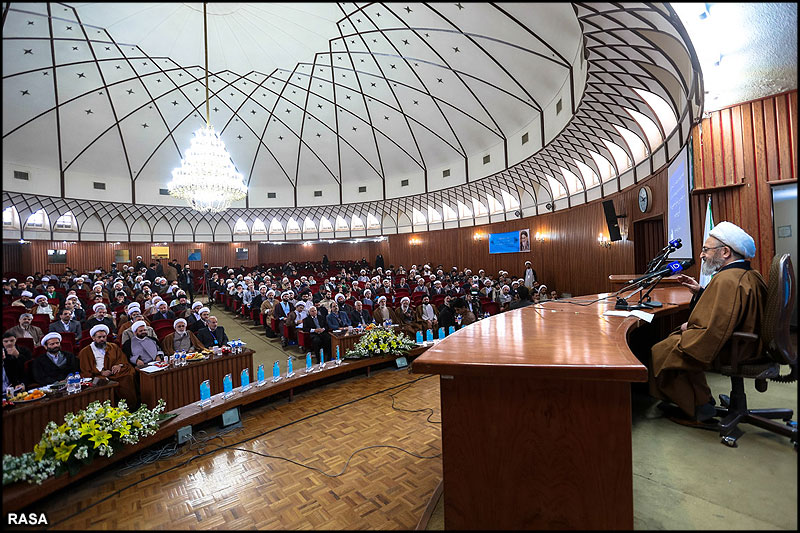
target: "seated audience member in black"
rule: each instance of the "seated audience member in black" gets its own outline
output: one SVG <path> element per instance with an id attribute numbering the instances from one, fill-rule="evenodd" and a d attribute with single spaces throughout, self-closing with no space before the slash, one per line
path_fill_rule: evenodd
<path id="1" fill-rule="evenodd" d="M 26 386 L 31 379 L 26 379 L 26 375 L 24 367 L 25 363 L 31 359 L 31 354 L 26 348 L 16 345 L 16 338 L 12 332 L 7 332 L 3 334 L 3 361 L 4 389 L 9 386 L 14 387 L 21 385 Z"/>
<path id="2" fill-rule="evenodd" d="M 219 347 L 228 343 L 228 338 L 222 326 L 218 326 L 218 321 L 216 316 L 208 316 L 208 325 L 198 331 L 196 335 L 199 341 L 208 348 Z"/>
<path id="3" fill-rule="evenodd" d="M 374 322 L 372 314 L 363 308 L 363 304 L 360 300 L 356 300 L 353 309 L 350 313 L 350 318 L 351 324 L 355 327 L 365 327 Z"/>
<path id="4" fill-rule="evenodd" d="M 330 347 L 331 341 L 330 336 L 326 330 L 325 324 L 325 320 L 321 319 L 318 313 L 318 308 L 312 305 L 309 309 L 308 314 L 303 321 L 303 330 L 309 334 L 311 341 L 311 346 L 305 346 L 306 350 L 313 352 L 316 356 L 320 349 L 324 349 L 327 354 L 330 354 Z"/>
<path id="5" fill-rule="evenodd" d="M 65 379 L 69 374 L 80 371 L 80 365 L 78 360 L 74 354 L 61 351 L 61 335 L 55 332 L 51 332 L 44 336 L 41 343 L 48 352 L 34 359 L 32 365 L 32 370 L 34 382 L 40 385 L 48 385 Z"/>
<path id="6" fill-rule="evenodd" d="M 525 307 L 534 303 L 530 300 L 529 289 L 523 285 L 517 288 L 519 299 L 511 302 L 508 309 L 517 309 Z"/>

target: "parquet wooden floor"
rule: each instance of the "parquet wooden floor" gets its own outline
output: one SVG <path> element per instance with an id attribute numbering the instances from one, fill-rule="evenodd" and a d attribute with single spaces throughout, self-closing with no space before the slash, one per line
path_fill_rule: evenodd
<path id="1" fill-rule="evenodd" d="M 386 369 L 374 372 L 370 378 L 361 375 L 296 394 L 293 403 L 283 399 L 242 412 L 244 428 L 208 442 L 204 448 L 144 466 L 119 478 L 119 468 L 68 488 L 25 511 L 45 512 L 53 529 L 414 529 L 442 475 L 440 424 L 426 422 L 429 412 L 408 413 L 392 409 L 391 394 L 396 393 L 395 406 L 402 409 L 433 408 L 432 421 L 440 421 L 438 375 L 418 380 L 406 389 L 399 387 L 370 396 L 379 391 L 414 381 L 420 377 L 402 370 Z M 395 448 L 370 448 L 355 454 L 345 472 L 337 477 L 354 450 L 375 445 L 395 446 L 430 459 L 420 459 Z M 321 470 L 328 476 L 281 459 L 269 458 L 242 450 L 284 457 Z M 198 455 L 254 437 L 242 444 L 202 456 Z M 136 486 L 114 493 L 139 480 Z M 179 466 L 194 456 L 199 456 L 186 465 Z"/>

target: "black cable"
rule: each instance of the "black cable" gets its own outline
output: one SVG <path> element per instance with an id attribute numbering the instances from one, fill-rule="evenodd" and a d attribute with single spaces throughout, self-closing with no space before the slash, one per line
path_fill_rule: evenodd
<path id="1" fill-rule="evenodd" d="M 329 412 L 342 407 L 364 400 L 376 395 L 401 387 L 409 385 L 409 382 L 393 386 L 367 395 L 301 418 L 253 436 L 231 444 L 222 446 L 213 450 L 196 455 L 178 464 L 155 473 L 133 482 L 117 490 L 82 509 L 78 510 L 59 521 L 49 525 L 44 529 L 49 529 L 74 517 L 120 494 L 124 491 L 137 485 L 171 471 L 187 465 L 196 459 L 210 455 L 224 449 L 230 449 L 236 446 L 279 430 Z M 426 375 L 411 381 L 410 384 L 436 376 L 434 375 Z"/>
<path id="2" fill-rule="evenodd" d="M 439 421 L 432 421 L 431 418 L 434 413 L 434 409 L 430 408 L 424 408 L 415 410 L 411 410 L 395 407 L 395 396 L 411 387 L 413 383 L 402 389 L 389 395 L 392 399 L 392 409 L 404 412 L 412 413 L 430 411 L 426 421 L 433 424 L 442 424 L 441 420 Z"/>

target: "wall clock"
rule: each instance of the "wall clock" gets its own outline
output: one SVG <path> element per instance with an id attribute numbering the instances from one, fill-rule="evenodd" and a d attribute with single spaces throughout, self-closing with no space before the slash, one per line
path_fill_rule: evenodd
<path id="1" fill-rule="evenodd" d="M 645 213 L 649 211 L 652 205 L 652 192 L 649 186 L 644 186 L 639 190 L 638 197 L 638 205 L 641 212 Z"/>

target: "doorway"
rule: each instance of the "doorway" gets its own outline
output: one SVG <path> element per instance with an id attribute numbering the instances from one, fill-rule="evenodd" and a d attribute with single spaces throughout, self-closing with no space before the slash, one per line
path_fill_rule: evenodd
<path id="1" fill-rule="evenodd" d="M 663 215 L 655 218 L 639 221 L 633 223 L 633 234 L 635 265 L 635 271 L 638 275 L 644 273 L 650 260 L 661 252 L 665 243 L 665 231 L 664 226 Z"/>

